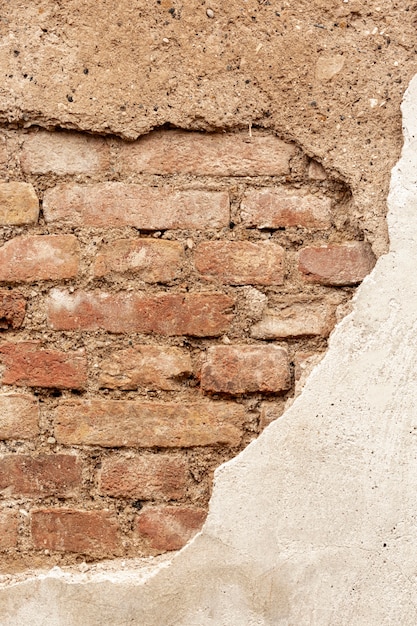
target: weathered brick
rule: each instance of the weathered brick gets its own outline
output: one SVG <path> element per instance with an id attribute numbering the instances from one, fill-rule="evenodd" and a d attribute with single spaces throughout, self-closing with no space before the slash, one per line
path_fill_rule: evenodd
<path id="1" fill-rule="evenodd" d="M 79 264 L 79 245 L 76 237 L 72 235 L 35 235 L 33 236 L 20 236 L 10 240 L 0 247 L 0 281 L 9 282 L 33 282 L 39 280 L 52 280 L 70 278 L 77 275 Z"/>
<path id="2" fill-rule="evenodd" d="M 117 518 L 109 511 L 104 510 L 98 511 L 88 511 L 72 509 L 40 509 L 31 512 L 31 531 L 34 548 L 56 551 L 78 553 L 97 557 L 101 557 L 120 554 L 122 551 Z"/>
<path id="3" fill-rule="evenodd" d="M 196 249 L 194 256 L 194 262 L 197 270 L 207 278 L 211 279 L 216 278 L 222 282 L 235 285 L 255 284 L 264 285 L 278 285 L 284 282 L 284 249 L 280 246 L 271 242 L 254 243 L 245 241 L 239 242 L 219 241 L 202 243 Z"/>
<path id="4" fill-rule="evenodd" d="M 294 364 L 294 377 L 296 382 L 300 381 L 303 377 L 305 378 L 320 361 L 323 357 L 323 353 L 319 353 L 310 351 L 297 351 L 293 358 Z"/>
<path id="5" fill-rule="evenodd" d="M 85 387 L 87 380 L 87 362 L 83 352 L 63 352 L 55 350 L 42 350 L 38 342 L 33 342 L 8 343 L 0 344 L 0 359 L 3 365 L 2 383 L 7 385 L 32 386 L 51 388 L 61 388 L 80 389 Z"/>
<path id="6" fill-rule="evenodd" d="M 26 495 L 36 497 L 45 496 L 69 497 L 76 494 L 81 484 L 81 467 L 77 457 L 66 454 L 51 454 L 34 457 L 27 455 L 8 455 L 0 457 L 0 490 L 9 497 Z"/>
<path id="7" fill-rule="evenodd" d="M 309 228 L 325 229 L 331 227 L 331 199 L 303 193 L 299 191 L 273 188 L 264 188 L 251 190 L 245 193 L 241 206 L 241 218 L 244 225 L 261 228 L 274 228 L 298 226 Z"/>
<path id="8" fill-rule="evenodd" d="M 233 394 L 239 394 L 253 392 L 277 392 L 290 388 L 290 376 L 288 356 L 286 349 L 276 346 L 261 346 L 239 345 L 237 346 L 215 346 L 208 349 L 207 354 L 207 361 L 203 363 L 201 373 L 201 385 L 203 390 L 207 392 L 215 392 Z"/>
<path id="9" fill-rule="evenodd" d="M 101 387 L 109 388 L 132 389 L 142 386 L 151 389 L 175 390 L 181 387 L 180 381 L 191 374 L 192 370 L 191 358 L 188 352 L 179 348 L 161 346 L 139 345 L 135 347 L 114 352 L 100 363 L 99 369 L 100 373 L 99 382 Z"/>
<path id="10" fill-rule="evenodd" d="M 0 511 L 0 550 L 5 550 L 17 547 L 19 521 L 17 512 L 9 509 L 4 509 Z"/>
<path id="11" fill-rule="evenodd" d="M 35 438 L 39 433 L 39 409 L 38 402 L 35 397 L 28 394 L 8 393 L 6 394 L 0 394 L 0 440 L 14 439 L 18 440 Z"/>
<path id="12" fill-rule="evenodd" d="M 168 282 L 176 278 L 179 274 L 184 257 L 184 249 L 182 244 L 170 241 L 149 239 L 119 239 L 101 247 L 96 256 L 94 266 L 94 273 L 98 278 L 113 273 L 132 273 L 142 280 L 149 283 L 160 282 Z"/>
<path id="13" fill-rule="evenodd" d="M 26 311 L 26 300 L 23 295 L 17 292 L 4 289 L 0 289 L 0 329 L 4 329 L 11 328 L 15 329 L 20 328 L 24 320 Z"/>
<path id="14" fill-rule="evenodd" d="M 159 506 L 161 507 L 148 508 L 139 514 L 136 524 L 136 531 L 140 537 L 147 539 L 151 548 L 159 552 L 162 552 L 181 549 L 201 528 L 205 520 L 207 514 L 205 510 L 194 507 L 181 507 Z"/>
<path id="15" fill-rule="evenodd" d="M 242 433 L 241 429 L 244 417 L 244 408 L 240 405 L 224 402 L 186 402 L 172 403 L 91 399 L 93 400 L 63 401 L 57 408 L 55 418 L 55 436 L 61 444 L 99 445 L 105 447 L 181 447 L 204 446 L 218 444 L 236 446 L 240 443 Z"/>
<path id="16" fill-rule="evenodd" d="M 90 185 L 62 184 L 45 192 L 43 206 L 45 218 L 48 223 L 55 222 L 62 224 L 108 228 L 131 226 L 144 230 L 183 229 L 189 228 L 196 229 L 218 228 L 229 225 L 230 217 L 229 197 L 226 192 L 205 191 L 197 190 L 175 191 L 165 188 L 146 187 L 135 184 L 112 182 Z"/>
<path id="17" fill-rule="evenodd" d="M 29 135 L 24 140 L 20 161 L 22 169 L 25 173 L 36 174 L 46 174 L 51 173 L 59 175 L 88 174 L 105 171 L 109 168 L 109 147 L 106 140 L 89 136 L 85 134 L 80 134 L 69 132 L 54 132 L 40 131 Z"/>
<path id="18" fill-rule="evenodd" d="M 185 497 L 188 475 L 188 467 L 184 459 L 163 454 L 153 455 L 149 454 L 128 459 L 123 457 L 111 457 L 104 460 L 99 478 L 99 489 L 101 494 L 134 499 L 149 500 L 159 499 L 176 500 Z"/>
<path id="19" fill-rule="evenodd" d="M 283 413 L 285 409 L 285 401 L 279 402 L 278 403 L 276 399 L 272 402 L 262 402 L 260 408 L 259 427 L 261 431 L 273 421 L 279 418 Z"/>
<path id="20" fill-rule="evenodd" d="M 339 286 L 356 284 L 362 281 L 375 265 L 376 260 L 370 245 L 364 242 L 352 242 L 339 245 L 335 244 L 326 245 L 319 247 L 306 247 L 299 252 L 299 269 L 305 281 L 327 285 Z"/>
<path id="21" fill-rule="evenodd" d="M 233 176 L 284 175 L 289 173 L 289 161 L 295 153 L 295 146 L 284 142 L 272 135 L 264 135 L 254 132 L 250 139 L 247 133 L 206 133 L 179 131 L 175 130 L 169 131 L 152 132 L 134 143 L 125 143 L 121 146 L 118 161 L 120 170 L 126 172 L 142 172 L 156 174 L 173 174 L 178 173 L 200 175 Z"/>
<path id="22" fill-rule="evenodd" d="M 334 313 L 330 307 L 324 303 L 306 303 L 301 302 L 288 305 L 276 310 L 266 310 L 260 322 L 256 323 L 251 329 L 251 336 L 258 339 L 279 339 L 292 337 L 313 336 L 318 336 L 327 337 L 335 323 Z"/>
<path id="23" fill-rule="evenodd" d="M 38 221 L 39 211 L 39 201 L 33 186 L 29 184 L 20 182 L 0 183 L 0 225 L 17 225 L 34 224 Z"/>
<path id="24" fill-rule="evenodd" d="M 86 292 L 80 291 L 73 294 L 56 289 L 51 292 L 48 307 L 48 321 L 50 326 L 56 330 L 91 330 L 102 329 L 115 333 L 128 333 L 132 332 L 153 333 L 172 336 L 179 335 L 186 335 L 206 337 L 219 335 L 226 331 L 232 320 L 231 308 L 235 302 L 232 298 L 223 294 L 195 293 L 179 294 L 141 295 L 128 292 L 113 294 L 102 292 Z"/>

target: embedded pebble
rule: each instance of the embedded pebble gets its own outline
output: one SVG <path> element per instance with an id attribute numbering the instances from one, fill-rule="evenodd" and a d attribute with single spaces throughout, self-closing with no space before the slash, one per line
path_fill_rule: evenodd
<path id="1" fill-rule="evenodd" d="M 211 8 L 207 9 L 206 13 L 209 18 L 214 18 L 214 12 Z"/>

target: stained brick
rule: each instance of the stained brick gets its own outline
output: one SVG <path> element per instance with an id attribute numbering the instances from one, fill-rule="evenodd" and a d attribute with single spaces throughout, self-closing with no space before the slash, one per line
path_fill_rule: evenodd
<path id="1" fill-rule="evenodd" d="M 16 511 L 5 509 L 0 511 L 0 550 L 5 550 L 17 547 L 18 533 L 19 520 Z"/>
<path id="2" fill-rule="evenodd" d="M 172 403 L 94 399 L 77 401 L 63 401 L 58 407 L 55 417 L 55 436 L 61 444 L 98 445 L 105 447 L 180 447 L 203 446 L 218 444 L 236 446 L 240 443 L 242 433 L 241 429 L 244 417 L 244 408 L 240 405 L 223 402 L 184 402 Z"/>
<path id="3" fill-rule="evenodd" d="M 308 303 L 301 302 L 297 303 L 293 303 L 276 310 L 267 310 L 264 314 L 260 322 L 256 323 L 251 330 L 251 336 L 258 339 L 283 339 L 292 337 L 313 336 L 328 336 L 334 325 L 335 321 L 334 314 L 331 308 L 324 303 Z"/>
<path id="4" fill-rule="evenodd" d="M 94 276 L 101 277 L 113 273 L 128 273 L 133 274 L 142 280 L 149 283 L 162 282 L 169 282 L 176 278 L 179 274 L 184 257 L 184 249 L 182 244 L 164 240 L 142 239 L 119 239 L 103 246 L 96 255 L 94 266 Z"/>
<path id="5" fill-rule="evenodd" d="M 39 407 L 36 398 L 28 394 L 9 393 L 5 394 L 0 394 L 0 440 L 14 439 L 19 440 L 35 438 L 39 433 Z"/>
<path id="6" fill-rule="evenodd" d="M 142 537 L 148 540 L 150 547 L 158 552 L 162 552 L 181 549 L 201 528 L 205 520 L 207 513 L 202 509 L 194 507 L 179 507 L 161 506 L 144 510 L 138 517 L 136 525 L 136 532 Z"/>
<path id="7" fill-rule="evenodd" d="M 238 346 L 217 346 L 209 348 L 207 352 L 207 361 L 203 364 L 201 372 L 201 386 L 204 391 L 234 394 L 240 394 L 252 392 L 277 392 L 290 388 L 290 376 L 288 356 L 286 349 L 276 346 L 260 346 L 240 345 Z"/>
<path id="8" fill-rule="evenodd" d="M 15 329 L 20 328 L 24 320 L 26 311 L 26 300 L 23 295 L 17 292 L 4 289 L 0 289 L 0 329 L 4 329 L 11 328 Z"/>
<path id="9" fill-rule="evenodd" d="M 295 146 L 284 142 L 272 135 L 264 135 L 254 132 L 250 139 L 247 133 L 211 133 L 187 132 L 174 130 L 170 131 L 153 132 L 133 143 L 126 143 L 121 146 L 118 161 L 120 170 L 126 172 L 142 172 L 156 174 L 173 174 L 177 173 L 199 175 L 232 176 L 283 175 L 289 173 L 289 161 L 295 153 Z"/>
<path id="10" fill-rule="evenodd" d="M 0 344 L 0 359 L 4 368 L 2 379 L 3 384 L 23 386 L 36 386 L 50 388 L 72 388 L 77 389 L 85 387 L 87 380 L 87 362 L 83 353 L 71 352 L 63 352 L 55 350 L 42 350 L 38 342 L 21 342 L 16 344 L 10 343 Z"/>
<path id="11" fill-rule="evenodd" d="M 334 244 L 317 247 L 306 247 L 299 252 L 299 269 L 305 281 L 310 282 L 336 286 L 353 285 L 361 282 L 372 269 L 376 261 L 370 245 L 364 242 L 353 242 L 340 245 Z"/>
<path id="12" fill-rule="evenodd" d="M 69 497 L 75 495 L 81 486 L 81 467 L 77 457 L 66 454 L 52 454 L 35 457 L 27 455 L 7 455 L 0 458 L 0 491 L 9 496 L 19 496 L 24 495 L 36 497 L 41 496 Z"/>
<path id="13" fill-rule="evenodd" d="M 29 184 L 20 182 L 0 183 L 0 225 L 19 225 L 34 224 L 38 221 L 39 209 L 39 201 L 33 186 Z"/>
<path id="14" fill-rule="evenodd" d="M 48 223 L 56 222 L 73 226 L 78 225 L 106 228 L 132 226 L 143 230 L 220 228 L 228 225 L 230 220 L 229 198 L 227 192 L 222 192 L 195 190 L 175 191 L 165 188 L 146 187 L 134 184 L 114 182 L 108 182 L 89 185 L 63 184 L 45 192 L 43 206 L 45 218 Z"/>
<path id="15" fill-rule="evenodd" d="M 331 202 L 329 198 L 306 194 L 296 190 L 289 190 L 277 188 L 264 188 L 251 190 L 245 193 L 241 206 L 241 218 L 244 225 L 249 226 L 255 226 L 259 228 L 274 228 L 298 226 L 307 228 L 326 229 L 331 226 Z"/>
<path id="16" fill-rule="evenodd" d="M 192 365 L 189 353 L 179 348 L 161 346 L 141 345 L 134 348 L 113 352 L 110 356 L 102 361 L 99 368 L 100 374 L 99 382 L 101 387 L 127 389 L 135 389 L 141 386 L 151 389 L 175 390 L 181 387 L 181 379 L 190 375 L 192 371 Z"/>
<path id="17" fill-rule="evenodd" d="M 39 280 L 50 280 L 70 278 L 77 276 L 79 261 L 79 246 L 76 237 L 71 235 L 35 235 L 33 236 L 20 236 L 10 240 L 0 248 L 0 281 L 7 282 L 33 282 Z"/>
<path id="18" fill-rule="evenodd" d="M 174 500 L 183 498 L 186 493 L 188 474 L 188 466 L 184 459 L 163 454 L 153 455 L 148 454 L 131 458 L 117 457 L 111 457 L 104 460 L 99 479 L 99 489 L 101 494 L 134 499 L 148 500 L 161 499 Z"/>
<path id="19" fill-rule="evenodd" d="M 153 333 L 172 336 L 179 335 L 187 335 L 205 337 L 221 335 L 229 326 L 233 317 L 230 311 L 234 303 L 233 299 L 223 294 L 196 293 L 180 294 L 141 295 L 128 292 L 113 294 L 102 292 L 86 292 L 80 291 L 73 294 L 57 289 L 52 291 L 48 305 L 48 323 L 54 330 L 93 330 L 102 329 L 115 333 L 128 333 L 132 332 Z"/>
<path id="20" fill-rule="evenodd" d="M 259 243 L 220 241 L 218 242 L 208 242 L 200 244 L 195 251 L 194 260 L 196 268 L 205 278 L 212 279 L 216 278 L 222 282 L 235 285 L 255 284 L 264 285 L 278 285 L 284 282 L 284 251 L 281 246 L 268 242 Z"/>

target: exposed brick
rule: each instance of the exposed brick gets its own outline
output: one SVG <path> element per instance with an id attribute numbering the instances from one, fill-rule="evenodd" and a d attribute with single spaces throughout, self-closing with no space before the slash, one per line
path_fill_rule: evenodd
<path id="1" fill-rule="evenodd" d="M 268 242 L 258 243 L 253 243 L 245 241 L 241 242 L 220 241 L 218 242 L 208 242 L 200 244 L 195 251 L 194 260 L 196 269 L 207 278 L 216 278 L 225 283 L 236 285 L 254 284 L 265 285 L 278 285 L 284 282 L 284 251 L 282 247 L 276 244 Z"/>
<path id="2" fill-rule="evenodd" d="M 0 440 L 14 439 L 18 440 L 35 438 L 39 433 L 39 407 L 36 398 L 28 394 L 9 393 L 7 394 L 0 394 Z"/>
<path id="3" fill-rule="evenodd" d="M 0 344 L 0 359 L 4 368 L 2 379 L 2 384 L 24 386 L 36 386 L 50 388 L 68 388 L 79 389 L 85 387 L 87 380 L 87 362 L 83 353 L 75 352 L 63 352 L 55 350 L 42 350 L 38 342 L 21 342 L 16 344 L 10 343 Z"/>
<path id="4" fill-rule="evenodd" d="M 35 235 L 33 236 L 20 236 L 10 240 L 0 247 L 0 281 L 9 282 L 33 282 L 39 280 L 52 280 L 70 278 L 77 275 L 79 263 L 79 245 L 76 237 L 72 235 Z"/>
<path id="5" fill-rule="evenodd" d="M 73 294 L 56 289 L 51 292 L 48 307 L 48 317 L 49 325 L 56 330 L 93 330 L 102 329 L 115 333 L 128 333 L 132 332 L 153 333 L 172 336 L 187 335 L 204 337 L 217 336 L 226 331 L 232 320 L 231 308 L 235 302 L 232 298 L 223 294 L 195 293 L 179 294 L 141 295 L 128 292 L 113 294 L 102 292 L 86 292 L 80 291 Z"/>
<path id="6" fill-rule="evenodd" d="M 38 221 L 39 211 L 39 201 L 33 186 L 29 184 L 20 182 L 12 182 L 6 183 L 0 183 L 0 225 L 17 225 L 34 224 Z"/>
<path id="7" fill-rule="evenodd" d="M 262 402 L 261 405 L 260 410 L 259 427 L 261 431 L 273 421 L 279 418 L 283 413 L 285 409 L 285 400 L 280 403 L 275 400 L 272 402 Z"/>
<path id="8" fill-rule="evenodd" d="M 11 328 L 15 329 L 20 328 L 24 320 L 26 311 L 26 300 L 23 295 L 17 292 L 4 289 L 0 289 L 0 329 L 4 329 Z"/>
<path id="9" fill-rule="evenodd" d="M 100 363 L 100 375 L 99 382 L 101 387 L 127 389 L 135 389 L 142 386 L 151 389 L 175 390 L 181 387 L 180 380 L 190 375 L 192 371 L 192 365 L 190 356 L 188 352 L 179 348 L 161 346 L 142 345 L 114 352 Z"/>
<path id="10" fill-rule="evenodd" d="M 0 550 L 5 550 L 17 547 L 18 533 L 18 528 L 19 522 L 18 515 L 15 511 L 8 509 L 0 510 Z"/>
<path id="11" fill-rule="evenodd" d="M 240 345 L 238 346 L 215 346 L 208 349 L 207 354 L 207 361 L 203 364 L 201 372 L 201 385 L 203 390 L 207 392 L 216 392 L 232 394 L 239 394 L 253 392 L 277 392 L 290 388 L 290 376 L 288 356 L 286 349 L 275 346 L 260 346 Z"/>
<path id="12" fill-rule="evenodd" d="M 294 366 L 294 373 L 295 381 L 298 382 L 301 378 L 309 375 L 312 370 L 320 361 L 323 357 L 323 353 L 319 353 L 310 351 L 299 351 L 293 356 Z"/>
<path id="13" fill-rule="evenodd" d="M 69 509 L 42 509 L 31 512 L 31 527 L 32 539 L 34 547 L 40 549 L 48 549 L 53 551 L 70 552 L 99 557 L 121 554 L 121 543 L 119 533 L 119 525 L 115 516 L 109 511 L 104 510 L 98 511 L 88 511 Z"/>
<path id="14" fill-rule="evenodd" d="M 226 192 L 203 191 L 197 190 L 175 191 L 165 188 L 146 187 L 134 184 L 114 182 L 107 182 L 90 185 L 63 184 L 45 192 L 43 206 L 46 221 L 74 226 L 79 225 L 108 228 L 131 226 L 144 230 L 154 230 L 187 228 L 198 229 L 217 228 L 229 225 L 230 217 L 229 197 Z"/>
<path id="15" fill-rule="evenodd" d="M 164 499 L 173 500 L 180 499 L 185 496 L 188 476 L 188 467 L 184 459 L 167 455 L 146 455 L 127 459 L 123 457 L 112 457 L 104 460 L 99 479 L 99 486 L 100 494 L 144 500 Z"/>
<path id="16" fill-rule="evenodd" d="M 282 339 L 291 337 L 314 336 L 320 336 L 327 337 L 335 323 L 335 318 L 332 309 L 324 303 L 306 303 L 300 302 L 288 305 L 276 310 L 267 310 L 264 314 L 260 322 L 256 323 L 251 330 L 251 336 L 258 339 Z"/>
<path id="17" fill-rule="evenodd" d="M 259 228 L 273 228 L 299 226 L 309 228 L 325 229 L 331 227 L 331 199 L 303 193 L 295 190 L 268 188 L 250 190 L 245 194 L 241 205 L 241 220 L 247 226 L 255 226 Z"/>
<path id="18" fill-rule="evenodd" d="M 308 167 L 308 177 L 313 180 L 321 181 L 326 180 L 327 176 L 326 172 L 323 166 L 318 162 L 314 160 L 310 160 Z"/>
<path id="19" fill-rule="evenodd" d="M 18 496 L 27 495 L 35 497 L 44 496 L 71 497 L 79 490 L 81 483 L 81 467 L 77 457 L 66 454 L 51 454 L 34 457 L 27 455 L 8 455 L 0 457 L 0 491 L 9 496 Z"/>
<path id="20" fill-rule="evenodd" d="M 289 160 L 295 153 L 295 146 L 284 142 L 272 135 L 264 135 L 254 132 L 250 139 L 247 133 L 212 133 L 187 132 L 174 130 L 168 131 L 153 132 L 133 143 L 125 143 L 121 146 L 118 161 L 120 170 L 127 172 L 142 172 L 156 174 L 176 174 L 174 173 L 201 175 L 231 176 L 285 175 L 289 172 Z"/>
<path id="21" fill-rule="evenodd" d="M 107 170 L 109 166 L 109 147 L 106 141 L 102 139 L 91 137 L 85 134 L 79 134 L 68 132 L 53 132 L 42 131 L 29 134 L 24 140 L 21 158 L 21 166 L 24 173 L 37 174 L 44 174 L 51 173 L 59 175 L 90 174 Z"/>
<path id="22" fill-rule="evenodd" d="M 306 247 L 299 252 L 299 269 L 305 281 L 334 286 L 351 285 L 361 282 L 372 269 L 376 261 L 370 245 L 364 242 L 354 242 L 338 245 L 334 244 L 317 247 Z"/>
<path id="23" fill-rule="evenodd" d="M 162 506 L 146 509 L 138 516 L 136 524 L 136 532 L 142 537 L 148 540 L 150 547 L 154 550 L 161 552 L 181 549 L 201 528 L 205 520 L 207 514 L 205 510 L 193 507 L 179 507 Z"/>
<path id="24" fill-rule="evenodd" d="M 184 402 L 172 403 L 92 399 L 94 400 L 64 401 L 58 407 L 55 417 L 55 436 L 61 444 L 98 445 L 105 447 L 180 447 L 203 446 L 218 444 L 236 446 L 240 443 L 242 433 L 241 429 L 244 417 L 244 408 L 240 405 L 224 402 Z"/>
<path id="25" fill-rule="evenodd" d="M 95 276 L 100 277 L 113 273 L 132 273 L 142 280 L 149 283 L 160 282 L 168 282 L 176 278 L 179 274 L 184 257 L 184 249 L 182 244 L 170 241 L 149 239 L 119 239 L 101 247 L 95 259 L 94 270 Z"/>

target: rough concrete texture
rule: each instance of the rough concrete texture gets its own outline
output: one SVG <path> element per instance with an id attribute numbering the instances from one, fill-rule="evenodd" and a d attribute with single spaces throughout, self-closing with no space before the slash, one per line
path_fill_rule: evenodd
<path id="1" fill-rule="evenodd" d="M 390 253 L 380 258 L 373 272 L 357 290 L 352 313 L 339 324 L 331 337 L 329 351 L 310 376 L 303 391 L 283 417 L 273 423 L 235 459 L 218 469 L 209 515 L 202 532 L 170 562 L 166 559 L 135 571 L 112 573 L 64 574 L 58 569 L 47 575 L 2 587 L 0 598 L 2 626 L 20 623 L 66 625 L 87 624 L 194 625 L 219 624 L 323 626 L 328 625 L 391 625 L 414 626 L 417 620 L 415 575 L 416 569 L 416 419 L 417 371 L 413 347 L 416 333 L 415 300 L 417 169 L 417 76 L 413 81 L 404 99 L 405 141 L 401 159 L 393 171 L 389 201 Z"/>

